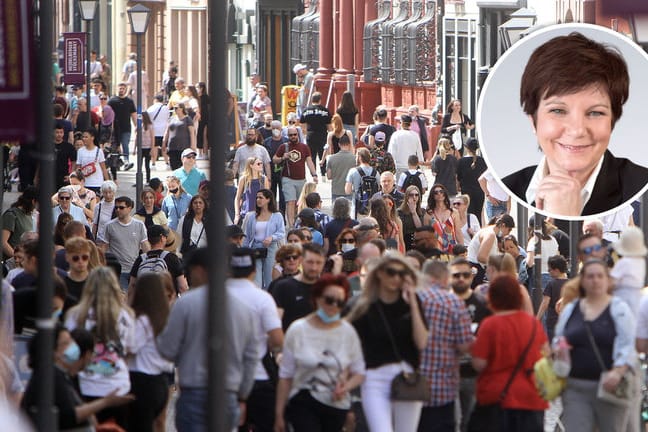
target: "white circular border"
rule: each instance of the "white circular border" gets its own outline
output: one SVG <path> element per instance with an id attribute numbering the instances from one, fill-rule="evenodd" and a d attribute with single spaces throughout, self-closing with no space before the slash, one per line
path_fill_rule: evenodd
<path id="1" fill-rule="evenodd" d="M 520 106 L 519 91 L 522 74 L 529 58 L 534 50 L 550 39 L 577 31 L 594 40 L 614 47 L 620 51 L 627 64 L 630 77 L 629 97 L 623 108 L 622 116 L 615 125 L 609 147 L 615 157 L 625 157 L 642 166 L 648 167 L 648 151 L 644 150 L 643 137 L 647 136 L 643 129 L 648 119 L 646 115 L 646 97 L 648 93 L 648 54 L 628 37 L 605 27 L 591 24 L 571 23 L 553 25 L 535 31 L 512 46 L 496 62 L 485 81 L 478 103 L 476 125 L 482 154 L 488 167 L 498 183 L 514 201 L 520 203 L 532 212 L 563 220 L 581 220 L 609 215 L 630 204 L 646 192 L 648 183 L 631 199 L 614 208 L 598 214 L 585 216 L 570 216 L 553 214 L 536 208 L 520 199 L 505 186 L 501 178 L 528 166 L 537 165 L 542 154 L 528 118 Z M 500 143 L 489 158 L 488 148 L 494 149 L 489 143 Z"/>

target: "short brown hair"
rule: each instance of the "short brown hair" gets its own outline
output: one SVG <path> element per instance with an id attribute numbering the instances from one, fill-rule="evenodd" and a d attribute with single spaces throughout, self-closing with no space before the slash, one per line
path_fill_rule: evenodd
<path id="1" fill-rule="evenodd" d="M 541 99 L 553 96 L 574 93 L 593 85 L 599 86 L 609 94 L 612 113 L 611 125 L 613 127 L 622 114 L 622 106 L 628 100 L 629 77 L 626 63 L 621 54 L 613 47 L 592 40 L 577 32 L 573 32 L 568 35 L 553 38 L 536 49 L 532 54 L 523 73 L 520 88 L 520 103 L 525 113 L 533 117 L 535 123 L 538 107 Z"/>

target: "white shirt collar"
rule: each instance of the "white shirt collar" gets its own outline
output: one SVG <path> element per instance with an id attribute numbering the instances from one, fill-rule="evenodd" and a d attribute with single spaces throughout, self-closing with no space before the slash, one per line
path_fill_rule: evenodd
<path id="1" fill-rule="evenodd" d="M 525 196 L 527 203 L 534 203 L 539 183 L 544 177 L 549 174 L 545 156 L 543 156 L 534 173 L 529 183 Z M 599 161 L 591 175 L 590 175 L 581 192 L 582 205 L 581 212 L 591 197 L 595 183 L 601 169 L 604 158 L 604 154 Z"/>

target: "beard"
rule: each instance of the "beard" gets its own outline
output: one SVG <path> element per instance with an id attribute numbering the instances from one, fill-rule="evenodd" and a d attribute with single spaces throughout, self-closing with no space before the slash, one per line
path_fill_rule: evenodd
<path id="1" fill-rule="evenodd" d="M 462 285 L 454 285 L 453 283 L 452 288 L 453 292 L 460 295 L 466 293 L 470 288 L 470 284 Z"/>
<path id="2" fill-rule="evenodd" d="M 246 143 L 247 145 L 252 146 L 256 144 L 256 140 L 254 139 L 246 139 Z"/>

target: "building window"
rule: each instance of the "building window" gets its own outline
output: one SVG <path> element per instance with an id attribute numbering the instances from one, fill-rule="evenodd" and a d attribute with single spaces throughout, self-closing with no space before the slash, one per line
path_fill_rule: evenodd
<path id="1" fill-rule="evenodd" d="M 477 36 L 476 29 L 476 20 L 469 18 L 444 17 L 444 48 L 443 61 L 444 79 L 443 90 L 444 109 L 451 99 L 460 99 L 462 103 L 462 111 L 474 119 L 476 108 L 476 97 L 475 88 L 477 80 L 476 71 L 476 40 Z"/>

